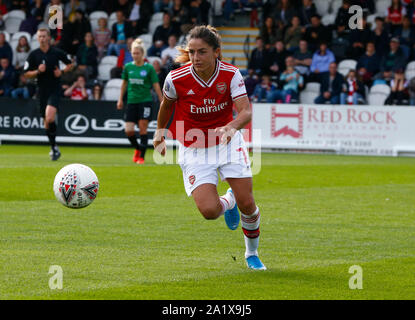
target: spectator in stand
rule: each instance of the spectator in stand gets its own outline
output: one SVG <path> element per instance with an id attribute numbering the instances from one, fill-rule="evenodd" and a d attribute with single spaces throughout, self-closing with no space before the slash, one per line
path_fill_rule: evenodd
<path id="1" fill-rule="evenodd" d="M 111 78 L 121 78 L 122 73 L 124 65 L 132 61 L 133 61 L 133 59 L 131 53 L 131 46 L 134 40 L 133 38 L 128 38 L 127 41 L 127 49 L 121 49 L 117 60 L 117 64 L 116 67 L 112 68 L 110 72 Z"/>
<path id="2" fill-rule="evenodd" d="M 387 54 L 382 58 L 380 67 L 381 71 L 389 70 L 394 71 L 401 69 L 405 69 L 406 63 L 406 57 L 403 51 L 400 47 L 400 43 L 398 38 L 392 38 L 390 41 L 390 49 L 388 54 Z"/>
<path id="3" fill-rule="evenodd" d="M 79 47 L 84 40 L 86 32 L 91 32 L 91 26 L 89 20 L 86 19 L 84 13 L 81 9 L 76 9 L 72 22 L 68 22 L 63 29 L 62 41 L 65 45 L 64 49 L 67 53 L 71 55 L 75 55 Z"/>
<path id="4" fill-rule="evenodd" d="M 94 101 L 98 101 L 102 100 L 103 90 L 102 86 L 96 81 L 93 86 L 90 94 L 88 98 L 88 100 Z"/>
<path id="5" fill-rule="evenodd" d="M 105 54 L 111 39 L 111 32 L 107 27 L 107 19 L 103 17 L 98 20 L 98 28 L 94 32 L 95 46 L 97 47 L 98 53 L 98 60 L 100 60 Z"/>
<path id="6" fill-rule="evenodd" d="M 335 62 L 335 58 L 333 53 L 327 48 L 327 43 L 323 42 L 320 45 L 320 49 L 314 53 L 310 67 L 311 75 L 311 80 L 314 81 L 319 81 L 319 78 L 321 74 L 328 72 L 332 63 Z"/>
<path id="7" fill-rule="evenodd" d="M 226 25 L 229 20 L 234 19 L 234 14 L 235 10 L 241 11 L 241 5 L 239 0 L 224 0 L 223 3 L 223 14 L 224 20 L 223 24 Z"/>
<path id="8" fill-rule="evenodd" d="M 69 19 L 68 20 L 72 21 L 76 19 L 75 18 L 76 10 L 80 9 L 83 12 L 87 11 L 86 10 L 86 6 L 84 2 L 83 1 L 75 0 L 68 0 L 70 1 L 66 3 L 64 7 L 64 16 Z"/>
<path id="9" fill-rule="evenodd" d="M 181 0 L 174 0 L 171 8 L 169 11 L 170 17 L 171 15 L 171 20 L 172 24 L 174 24 L 176 29 L 179 29 L 182 24 L 188 23 L 188 14 L 189 16 L 188 10 Z"/>
<path id="10" fill-rule="evenodd" d="M 365 88 L 363 83 L 359 80 L 357 78 L 356 70 L 350 70 L 346 78 L 344 83 L 342 92 L 340 96 L 340 104 L 344 105 L 348 104 L 349 105 L 356 105 L 360 103 L 358 102 L 364 103 L 365 99 Z"/>
<path id="11" fill-rule="evenodd" d="M 288 26 L 294 16 L 298 15 L 297 10 L 293 7 L 292 2 L 293 1 L 287 0 L 280 0 L 278 4 L 277 5 L 275 17 L 276 22 L 279 27 L 284 27 Z"/>
<path id="12" fill-rule="evenodd" d="M 27 15 L 26 18 L 21 23 L 19 27 L 19 31 L 23 32 L 27 32 L 31 34 L 29 35 L 33 35 L 36 33 L 38 25 L 38 22 L 35 17 L 31 15 Z"/>
<path id="13" fill-rule="evenodd" d="M 116 9 L 112 10 L 112 12 L 117 11 L 122 11 L 124 15 L 125 18 L 129 17 L 130 11 L 130 5 L 129 0 L 118 0 L 115 5 L 114 8 Z"/>
<path id="14" fill-rule="evenodd" d="M 255 48 L 251 51 L 251 55 L 249 60 L 248 63 L 248 70 L 252 70 L 255 74 L 261 75 L 264 71 L 265 67 L 264 63 L 264 59 L 266 55 L 266 49 L 264 48 L 264 44 L 263 40 L 259 35 L 256 39 L 256 48 Z"/>
<path id="15" fill-rule="evenodd" d="M 264 73 L 269 74 L 273 77 L 277 77 L 280 74 L 285 71 L 286 66 L 285 65 L 285 60 L 287 56 L 292 54 L 286 50 L 283 41 L 277 41 L 274 47 L 266 52 L 265 56 L 264 69 Z"/>
<path id="16" fill-rule="evenodd" d="M 8 10 L 6 4 L 2 3 L 5 1 L 1 0 L 0 1 L 0 16 L 2 16 L 8 13 Z"/>
<path id="17" fill-rule="evenodd" d="M 340 27 L 344 30 L 350 30 L 349 25 L 350 18 L 353 16 L 353 13 L 349 13 L 349 9 L 351 5 L 351 0 L 343 0 L 342 5 L 338 10 L 336 15 L 335 24 L 337 28 Z"/>
<path id="18" fill-rule="evenodd" d="M 36 19 L 37 23 L 38 24 L 42 22 L 45 12 L 45 10 L 46 6 L 43 0 L 35 0 L 30 6 L 30 15 Z"/>
<path id="19" fill-rule="evenodd" d="M 133 29 L 131 25 L 128 21 L 125 21 L 125 17 L 122 10 L 118 10 L 116 13 L 117 22 L 112 26 L 112 33 L 110 43 L 108 48 L 107 55 L 114 55 L 119 56 L 121 49 L 126 49 L 127 47 L 126 42 L 127 44 L 127 39 L 134 36 Z"/>
<path id="20" fill-rule="evenodd" d="M 410 19 L 412 25 L 415 25 L 415 0 L 412 0 L 410 4 L 407 7 L 407 15 Z"/>
<path id="21" fill-rule="evenodd" d="M 10 9 L 13 10 L 20 10 L 25 11 L 27 9 L 28 5 L 28 0 L 12 0 Z"/>
<path id="22" fill-rule="evenodd" d="M 256 86 L 260 81 L 258 76 L 254 71 L 253 69 L 248 69 L 248 74 L 246 78 L 244 79 L 245 83 L 245 85 L 248 97 L 250 97 L 252 96 Z"/>
<path id="23" fill-rule="evenodd" d="M 390 32 L 393 34 L 398 29 L 402 27 L 403 18 L 406 14 L 406 9 L 404 5 L 403 7 L 401 0 L 392 0 L 391 6 L 389 7 L 385 13 L 386 19 L 385 17 L 385 21 L 389 26 Z"/>
<path id="24" fill-rule="evenodd" d="M 161 52 L 162 66 L 163 67 L 170 69 L 172 64 L 174 63 L 175 59 L 180 53 L 178 49 L 176 47 L 177 43 L 177 39 L 176 35 L 173 34 L 169 36 L 168 41 L 168 45 L 170 45 Z"/>
<path id="25" fill-rule="evenodd" d="M 4 57 L 0 59 L 0 96 L 8 97 L 13 89 L 14 88 L 15 78 L 15 72 L 14 68 L 10 63 L 9 59 Z"/>
<path id="26" fill-rule="evenodd" d="M 164 82 L 168 74 L 167 70 L 161 66 L 161 65 L 158 59 L 154 59 L 154 60 L 152 64 L 158 76 L 159 82 L 161 89 L 164 85 Z M 158 101 L 158 98 L 157 99 Z"/>
<path id="27" fill-rule="evenodd" d="M 98 54 L 98 50 L 94 43 L 94 39 L 91 32 L 86 32 L 84 39 L 84 43 L 81 44 L 78 50 L 76 55 L 77 67 L 77 71 L 82 72 L 84 76 L 88 79 L 94 79 L 97 75 L 98 59 L 97 61 Z"/>
<path id="28" fill-rule="evenodd" d="M 181 33 L 186 34 L 195 26 L 199 24 L 200 24 L 201 19 L 200 2 L 199 0 L 191 0 L 187 12 L 188 15 L 184 23 L 180 25 L 180 29 Z M 177 25 L 174 24 L 173 25 L 176 29 Z"/>
<path id="29" fill-rule="evenodd" d="M 350 31 L 350 41 L 351 47 L 349 51 L 349 57 L 357 61 L 363 53 L 364 55 L 366 44 L 373 39 L 373 33 L 370 27 L 367 23 L 366 16 L 363 16 L 362 23 L 363 29 L 356 28 Z"/>
<path id="30" fill-rule="evenodd" d="M 12 49 L 9 44 L 6 40 L 5 35 L 4 33 L 0 32 L 0 59 L 3 58 L 7 58 L 9 62 L 13 60 L 13 54 Z"/>
<path id="31" fill-rule="evenodd" d="M 299 89 L 303 87 L 304 83 L 304 80 L 300 73 L 294 69 L 294 58 L 290 56 L 286 58 L 286 69 L 281 75 L 279 80 L 283 85 L 282 90 L 276 90 L 275 92 L 268 94 L 267 98 L 267 102 L 275 102 L 280 100 L 284 103 L 290 103 L 294 99 L 298 101 Z"/>
<path id="32" fill-rule="evenodd" d="M 340 100 L 340 95 L 343 89 L 344 78 L 337 70 L 337 64 L 334 62 L 332 62 L 329 67 L 329 72 L 325 72 L 321 77 L 320 85 L 320 94 L 315 100 L 315 104 L 323 104 L 327 103 L 334 104 L 339 104 Z"/>
<path id="33" fill-rule="evenodd" d="M 269 75 L 264 75 L 263 74 L 261 83 L 257 84 L 251 97 L 251 99 L 255 102 L 267 101 L 267 96 L 272 96 L 277 89 L 277 87 L 273 82 L 272 84 L 271 79 Z"/>
<path id="34" fill-rule="evenodd" d="M 17 86 L 17 88 L 14 88 L 11 92 L 11 97 L 15 99 L 24 98 L 24 99 L 28 99 L 32 97 L 36 91 L 36 85 L 33 80 L 29 79 L 26 78 L 22 72 L 19 76 L 19 80 Z"/>
<path id="35" fill-rule="evenodd" d="M 308 50 L 308 46 L 307 41 L 303 40 L 300 40 L 299 44 L 299 48 L 295 51 L 293 56 L 295 69 L 304 77 L 308 75 L 310 71 L 310 67 L 312 62 L 313 54 Z"/>
<path id="36" fill-rule="evenodd" d="M 129 16 L 128 20 L 131 24 L 134 30 L 134 35 L 139 35 L 147 32 L 148 25 L 150 18 L 152 14 L 151 9 L 148 4 L 148 3 L 143 0 L 135 0 L 131 7 Z"/>
<path id="37" fill-rule="evenodd" d="M 90 90 L 86 88 L 86 80 L 85 76 L 79 74 L 76 80 L 69 88 L 65 90 L 64 95 L 66 97 L 70 97 L 71 100 L 88 100 L 88 98 L 90 94 Z"/>
<path id="38" fill-rule="evenodd" d="M 388 32 L 385 28 L 384 22 L 383 18 L 379 17 L 376 17 L 375 22 L 374 36 L 373 40 L 375 44 L 376 50 L 379 56 L 383 56 L 386 52 L 388 45 L 389 40 L 389 36 Z"/>
<path id="39" fill-rule="evenodd" d="M 156 56 L 161 57 L 161 52 L 167 45 L 168 41 L 168 37 L 172 34 L 176 34 L 178 38 L 180 34 L 171 22 L 170 14 L 166 12 L 163 15 L 163 23 L 157 27 L 153 35 L 153 45 L 149 48 L 148 53 L 149 56 Z"/>
<path id="40" fill-rule="evenodd" d="M 317 14 L 317 10 L 313 1 L 314 0 L 302 0 L 302 5 L 299 11 L 299 16 L 301 20 L 301 24 L 305 27 L 307 27 L 311 25 L 311 20 L 312 16 Z"/>
<path id="41" fill-rule="evenodd" d="M 200 23 L 204 25 L 208 25 L 209 23 L 209 17 L 211 6 L 210 2 L 207 0 L 200 0 L 200 8 L 201 12 L 200 19 Z"/>
<path id="42" fill-rule="evenodd" d="M 405 16 L 403 20 L 402 28 L 396 30 L 394 34 L 394 37 L 396 37 L 400 39 L 401 47 L 406 47 L 408 51 L 408 55 L 407 57 L 411 56 L 410 51 L 415 49 L 415 26 L 411 25 L 411 21 L 409 17 Z"/>
<path id="43" fill-rule="evenodd" d="M 169 11 L 172 7 L 173 6 L 173 2 L 170 0 L 155 0 L 153 5 L 154 7 L 154 11 L 155 13 L 160 12 L 165 12 Z"/>
<path id="44" fill-rule="evenodd" d="M 385 105 L 408 105 L 409 101 L 409 95 L 408 88 L 409 82 L 405 79 L 405 75 L 403 69 L 399 69 L 401 70 L 396 70 L 394 77 L 391 81 L 390 85 L 391 87 L 391 92 L 389 96 L 385 101 Z"/>
<path id="45" fill-rule="evenodd" d="M 368 15 L 376 13 L 375 12 L 375 0 L 352 0 L 352 4 L 360 6 L 363 10 L 364 14 Z"/>
<path id="46" fill-rule="evenodd" d="M 18 43 L 16 47 L 16 54 L 15 67 L 18 71 L 22 71 L 25 63 L 29 55 L 30 51 L 30 46 L 26 37 L 25 36 L 21 36 L 18 41 Z"/>
<path id="47" fill-rule="evenodd" d="M 263 40 L 266 48 L 269 49 L 275 44 L 277 40 L 282 40 L 282 37 L 278 37 L 278 33 L 277 28 L 275 24 L 275 20 L 272 17 L 268 16 L 265 20 L 264 24 L 260 30 L 260 36 Z"/>
<path id="48" fill-rule="evenodd" d="M 375 75 L 379 72 L 381 59 L 376 52 L 375 46 L 374 42 L 368 42 L 366 46 L 366 52 L 359 59 L 357 65 L 357 70 L 358 74 L 362 77 L 363 81 L 366 85 L 371 86 L 372 79 L 374 75 Z"/>
<path id="49" fill-rule="evenodd" d="M 290 52 L 294 52 L 297 48 L 298 50 L 299 42 L 302 37 L 302 29 L 303 29 L 300 24 L 301 22 L 299 17 L 298 16 L 294 16 L 291 20 L 291 26 L 290 26 L 286 29 L 284 39 L 284 43 L 286 47 Z"/>
<path id="50" fill-rule="evenodd" d="M 313 51 L 317 50 L 319 45 L 321 42 L 330 43 L 331 41 L 331 33 L 330 29 L 322 25 L 320 16 L 317 14 L 311 17 L 311 26 L 307 27 L 305 31 L 304 38 L 308 43 L 309 48 L 312 52 Z"/>

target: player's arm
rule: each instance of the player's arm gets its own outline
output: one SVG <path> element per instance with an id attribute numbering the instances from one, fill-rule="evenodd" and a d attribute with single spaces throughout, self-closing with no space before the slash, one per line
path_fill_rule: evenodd
<path id="1" fill-rule="evenodd" d="M 157 129 L 154 135 L 153 139 L 153 143 L 154 147 L 160 154 L 164 156 L 166 151 L 166 147 L 164 139 L 165 131 L 169 120 L 172 114 L 175 101 L 164 96 L 162 99 L 159 110 L 157 120 Z"/>
<path id="2" fill-rule="evenodd" d="M 128 81 L 124 79 L 121 85 L 120 94 L 119 101 L 118 99 L 117 105 L 117 109 L 119 110 L 123 109 L 123 98 L 127 89 L 128 83 Z"/>
<path id="3" fill-rule="evenodd" d="M 161 90 L 159 82 L 155 82 L 154 84 L 153 82 L 153 88 L 157 95 L 159 101 L 161 102 L 163 100 L 163 96 Z"/>
<path id="4" fill-rule="evenodd" d="M 29 79 L 36 78 L 41 71 L 41 66 L 45 69 L 45 65 L 41 65 L 37 68 L 34 66 L 33 55 L 30 54 L 27 60 L 24 65 L 24 76 Z"/>

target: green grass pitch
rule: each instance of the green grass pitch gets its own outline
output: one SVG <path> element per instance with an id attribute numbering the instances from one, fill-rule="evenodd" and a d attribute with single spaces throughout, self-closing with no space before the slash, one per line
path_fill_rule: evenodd
<path id="1" fill-rule="evenodd" d="M 261 213 L 260 256 L 269 269 L 264 272 L 252 272 L 245 267 L 243 235 L 240 227 L 235 231 L 227 230 L 223 218 L 213 221 L 204 220 L 184 191 L 181 171 L 178 165 L 155 165 L 149 150 L 146 166 L 138 166 L 131 161 L 132 151 L 126 148 L 61 147 L 62 159 L 52 163 L 48 157 L 49 147 L 1 145 L 0 150 L 0 299 L 415 299 L 415 159 L 321 155 L 263 154 L 261 173 L 254 177 L 254 194 Z M 94 203 L 85 209 L 75 210 L 66 208 L 56 201 L 52 189 L 53 180 L 59 169 L 68 163 L 84 163 L 95 171 L 100 181 L 100 191 Z M 51 290 L 48 285 L 50 265 L 60 265 L 63 270 L 63 290 Z M 363 271 L 363 289 L 349 290 L 349 267 L 359 264 Z M 228 185 L 219 183 L 219 191 L 224 194 Z"/>

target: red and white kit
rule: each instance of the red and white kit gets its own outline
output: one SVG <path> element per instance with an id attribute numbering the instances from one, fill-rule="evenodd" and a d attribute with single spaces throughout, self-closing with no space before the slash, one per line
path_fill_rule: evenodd
<path id="1" fill-rule="evenodd" d="M 206 83 L 197 75 L 191 64 L 186 65 L 170 72 L 166 78 L 163 90 L 164 95 L 167 99 L 176 100 L 174 121 L 170 127 L 175 137 L 179 142 L 179 162 L 183 171 L 183 175 L 186 192 L 190 196 L 193 190 L 198 186 L 205 183 L 211 183 L 217 185 L 218 180 L 217 173 L 218 169 L 222 180 L 228 178 L 235 178 L 252 177 L 249 158 L 246 146 L 241 133 L 238 130 L 228 145 L 219 145 L 219 136 L 213 132 L 216 128 L 224 126 L 233 120 L 232 110 L 234 101 L 243 97 L 247 96 L 243 78 L 238 69 L 230 64 L 217 60 L 215 70 L 211 78 Z"/>

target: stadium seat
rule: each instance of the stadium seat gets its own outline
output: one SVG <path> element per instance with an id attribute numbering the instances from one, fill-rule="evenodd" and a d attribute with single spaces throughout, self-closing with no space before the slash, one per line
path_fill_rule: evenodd
<path id="1" fill-rule="evenodd" d="M 322 17 L 322 21 L 321 21 L 324 26 L 328 26 L 334 24 L 336 17 L 336 15 L 332 14 L 327 14 Z"/>
<path id="2" fill-rule="evenodd" d="M 109 16 L 107 26 L 110 31 L 112 31 L 112 27 L 117 21 L 116 16 L 116 12 L 114 12 Z"/>
<path id="3" fill-rule="evenodd" d="M 342 5 L 343 0 L 332 0 L 331 5 L 331 13 L 335 15 L 336 17 L 339 9 Z"/>
<path id="4" fill-rule="evenodd" d="M 376 0 L 375 3 L 376 10 L 376 15 L 378 16 L 385 17 L 386 12 L 389 7 L 390 6 L 392 1 L 390 0 Z"/>
<path id="5" fill-rule="evenodd" d="M 148 31 L 150 34 L 154 34 L 155 31 L 158 26 L 162 24 L 162 22 L 158 21 L 153 21 L 149 23 Z"/>
<path id="6" fill-rule="evenodd" d="M 121 86 L 123 81 L 122 79 L 110 79 L 106 84 L 103 91 L 103 99 L 105 100 L 116 101 L 119 99 Z"/>
<path id="7" fill-rule="evenodd" d="M 314 3 L 316 7 L 317 11 L 317 12 L 320 16 L 324 16 L 328 14 L 329 13 L 330 1 L 328 0 L 315 0 Z"/>
<path id="8" fill-rule="evenodd" d="M 8 16 L 4 21 L 5 23 L 5 30 L 11 34 L 15 33 L 19 31 L 20 26 L 21 22 L 25 19 L 23 19 L 19 17 Z"/>
<path id="9" fill-rule="evenodd" d="M 357 65 L 357 61 L 351 59 L 347 59 L 342 61 L 341 61 L 338 66 L 338 72 L 342 74 L 343 76 L 347 76 L 348 72 L 351 70 L 355 70 Z"/>
<path id="10" fill-rule="evenodd" d="M 391 91 L 391 89 L 389 85 L 385 84 L 376 84 L 378 85 L 373 85 L 370 90 L 370 93 L 383 93 L 387 95 L 389 95 Z"/>
<path id="11" fill-rule="evenodd" d="M 22 10 L 12 10 L 5 15 L 4 14 L 4 18 L 11 17 L 18 18 L 23 20 L 26 19 L 26 13 Z"/>
<path id="12" fill-rule="evenodd" d="M 144 46 L 147 50 L 151 47 L 152 43 L 152 35 L 150 34 L 142 34 L 138 37 L 143 41 Z"/>
<path id="13" fill-rule="evenodd" d="M 314 100 L 319 96 L 319 93 L 317 92 L 307 91 L 304 91 L 300 92 L 300 103 L 305 104 L 314 104 Z"/>
<path id="14" fill-rule="evenodd" d="M 307 83 L 305 88 L 304 91 L 311 92 L 319 93 L 320 92 L 320 88 L 321 84 L 317 82 L 311 82 Z"/>
<path id="15" fill-rule="evenodd" d="M 405 72 L 405 77 L 407 80 L 411 80 L 414 76 L 415 78 L 415 61 L 413 61 L 407 64 Z"/>
<path id="16" fill-rule="evenodd" d="M 95 31 L 97 28 L 98 30 L 98 21 L 100 18 L 104 18 L 108 19 L 108 14 L 104 11 L 94 11 L 89 15 L 89 19 L 91 24 L 92 31 Z"/>
<path id="17" fill-rule="evenodd" d="M 116 56 L 104 56 L 98 66 L 98 80 L 101 80 L 106 81 L 110 79 L 110 72 L 112 68 L 114 68 L 117 64 L 118 57 Z"/>
<path id="18" fill-rule="evenodd" d="M 17 32 L 12 35 L 11 40 L 12 41 L 18 41 L 21 36 L 25 36 L 29 44 L 30 42 L 32 37 L 29 32 L 19 31 L 21 32 Z"/>
<path id="19" fill-rule="evenodd" d="M 39 46 L 39 42 L 38 42 L 36 37 L 35 37 L 31 39 L 30 45 L 31 51 L 35 50 L 35 49 L 39 48 L 40 44 Z"/>
<path id="20" fill-rule="evenodd" d="M 388 96 L 382 93 L 369 93 L 368 100 L 368 104 L 370 105 L 383 106 Z"/>
<path id="21" fill-rule="evenodd" d="M 164 13 L 162 12 L 156 12 L 158 13 L 154 13 L 151 18 L 150 21 L 150 22 L 155 21 L 161 22 L 159 23 L 161 24 L 163 20 L 163 17 Z"/>

